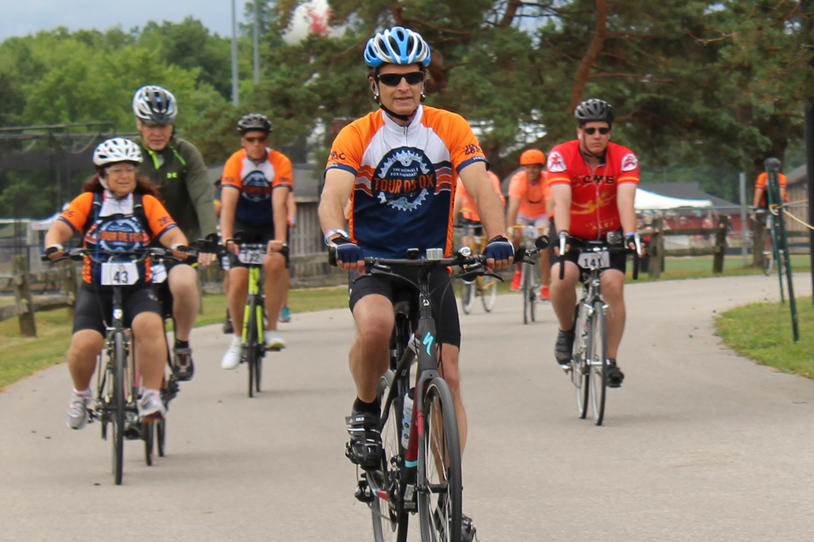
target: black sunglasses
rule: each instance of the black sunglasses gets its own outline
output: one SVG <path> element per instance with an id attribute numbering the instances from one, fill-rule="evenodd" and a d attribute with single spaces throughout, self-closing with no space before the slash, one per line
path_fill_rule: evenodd
<path id="1" fill-rule="evenodd" d="M 388 86 L 393 87 L 398 86 L 403 77 L 409 85 L 415 85 L 423 81 L 425 76 L 424 72 L 419 71 L 400 74 L 402 73 L 392 73 L 378 74 L 376 79 L 380 82 Z"/>
<path id="2" fill-rule="evenodd" d="M 266 141 L 267 140 L 267 136 L 261 136 L 257 137 L 245 137 L 244 139 L 249 143 L 254 143 L 256 142 L 261 143 Z"/>
<path id="3" fill-rule="evenodd" d="M 591 128 L 583 128 L 583 130 L 586 134 L 590 135 L 594 135 L 597 130 L 598 130 L 601 135 L 607 135 L 610 131 L 611 129 L 607 127 L 598 128 L 594 127 L 589 127 Z"/>

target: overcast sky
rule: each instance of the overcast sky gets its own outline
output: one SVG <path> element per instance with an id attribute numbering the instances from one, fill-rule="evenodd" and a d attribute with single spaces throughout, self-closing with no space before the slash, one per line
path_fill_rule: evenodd
<path id="1" fill-rule="evenodd" d="M 99 0 L 2 0 L 2 15 L 0 19 L 0 41 L 12 36 L 22 36 L 44 30 L 50 30 L 63 25 L 72 31 L 82 29 L 95 29 L 103 31 L 117 26 L 126 31 L 135 26 L 142 27 L 151 19 L 159 23 L 163 21 L 180 22 L 189 15 L 199 20 L 213 32 L 225 37 L 231 35 L 231 0 L 141 0 L 135 1 Z M 237 23 L 243 22 L 244 0 L 235 0 Z"/>

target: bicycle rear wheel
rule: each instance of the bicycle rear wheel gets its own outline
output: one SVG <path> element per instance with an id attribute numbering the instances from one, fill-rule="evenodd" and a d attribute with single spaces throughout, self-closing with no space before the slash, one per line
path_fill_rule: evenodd
<path id="1" fill-rule="evenodd" d="M 402 416 L 401 407 L 395 400 L 390 403 L 389 411 L 381 413 L 381 419 L 385 421 L 380 429 L 384 453 L 381 470 L 377 472 L 367 472 L 366 476 L 376 478 L 373 483 L 381 489 L 398 488 L 400 495 L 393 495 L 390 491 L 386 494 L 373 491 L 370 504 L 372 523 L 375 542 L 405 542 L 407 537 L 408 519 L 408 512 L 403 509 L 403 485 L 398 485 L 401 451 L 400 446 L 401 428 L 400 423 Z M 383 405 L 393 384 L 393 372 L 389 369 L 381 378 L 379 386 L 379 397 Z"/>
<path id="2" fill-rule="evenodd" d="M 604 417 L 607 379 L 607 344 L 605 322 L 605 314 L 602 301 L 595 301 L 590 326 L 591 333 L 590 349 L 588 357 L 590 378 L 589 386 L 593 419 L 596 425 L 601 425 Z"/>
<path id="3" fill-rule="evenodd" d="M 114 332 L 113 386 L 112 407 L 113 436 L 112 443 L 112 468 L 116 485 L 120 485 L 122 481 L 124 429 L 125 419 L 125 373 L 126 353 L 124 332 L 119 330 Z"/>
<path id="4" fill-rule="evenodd" d="M 480 277 L 478 278 L 484 282 L 481 292 L 481 298 L 484 309 L 487 312 L 491 312 L 495 305 L 498 288 L 498 280 L 493 277 Z"/>
<path id="5" fill-rule="evenodd" d="M 420 441 L 418 463 L 418 508 L 422 540 L 458 542 L 461 536 L 462 504 L 462 485 L 458 426 L 451 393 L 445 381 L 440 377 L 434 377 L 427 387 L 422 407 L 423 421 L 423 434 Z"/>
<path id="6" fill-rule="evenodd" d="M 465 314 L 470 314 L 472 307 L 476 289 L 474 281 L 462 281 L 461 292 L 461 303 L 462 309 Z"/>

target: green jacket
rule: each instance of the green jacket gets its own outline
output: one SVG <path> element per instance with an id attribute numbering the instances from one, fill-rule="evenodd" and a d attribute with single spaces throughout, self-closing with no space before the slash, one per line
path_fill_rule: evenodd
<path id="1" fill-rule="evenodd" d="M 139 174 L 146 176 L 158 187 L 162 202 L 171 216 L 191 242 L 216 232 L 217 223 L 213 206 L 213 187 L 209 181 L 205 164 L 202 156 L 198 149 L 190 142 L 173 136 L 168 145 L 162 151 L 153 151 L 146 147 L 140 137 L 135 140 L 141 148 L 144 159 L 138 170 Z"/>

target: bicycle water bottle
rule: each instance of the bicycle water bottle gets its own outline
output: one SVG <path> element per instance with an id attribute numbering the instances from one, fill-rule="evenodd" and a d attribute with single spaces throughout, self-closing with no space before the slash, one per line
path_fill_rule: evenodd
<path id="1" fill-rule="evenodd" d="M 413 389 L 410 389 L 404 397 L 403 412 L 402 424 L 401 443 L 403 448 L 407 450 L 409 443 L 411 426 L 413 405 L 413 397 L 412 399 Z"/>

